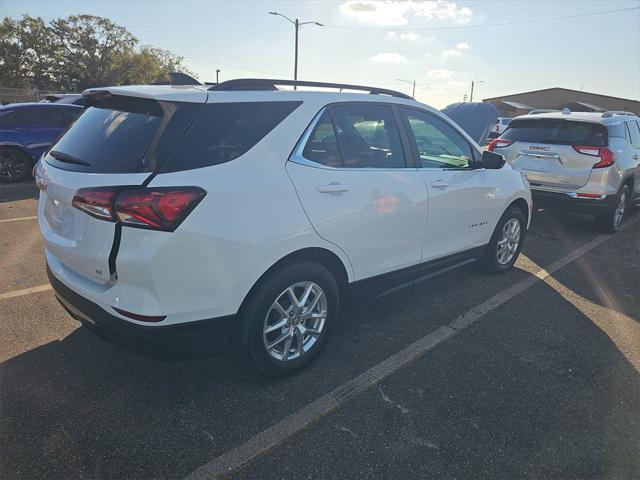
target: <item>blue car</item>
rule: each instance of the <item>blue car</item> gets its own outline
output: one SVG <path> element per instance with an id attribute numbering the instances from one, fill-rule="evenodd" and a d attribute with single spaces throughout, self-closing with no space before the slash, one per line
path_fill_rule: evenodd
<path id="1" fill-rule="evenodd" d="M 42 153 L 48 149 L 77 117 L 83 112 L 83 108 L 79 106 L 70 104 L 44 103 L 22 103 L 7 105 L 0 107 L 0 182 L 17 182 L 28 177 L 33 167 Z"/>

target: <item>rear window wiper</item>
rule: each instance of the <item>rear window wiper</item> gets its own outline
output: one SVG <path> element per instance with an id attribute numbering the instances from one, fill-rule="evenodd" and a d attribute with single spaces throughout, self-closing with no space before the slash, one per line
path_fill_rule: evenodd
<path id="1" fill-rule="evenodd" d="M 85 166 L 90 166 L 90 163 L 68 154 L 58 151 L 53 150 L 48 153 L 57 160 L 67 163 L 77 164 Z"/>

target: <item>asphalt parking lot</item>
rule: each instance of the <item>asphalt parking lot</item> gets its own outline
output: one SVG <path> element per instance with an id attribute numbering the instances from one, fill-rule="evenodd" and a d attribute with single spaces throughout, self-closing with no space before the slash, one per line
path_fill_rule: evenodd
<path id="1" fill-rule="evenodd" d="M 502 276 L 487 276 L 465 267 L 347 311 L 323 354 L 309 369 L 289 379 L 274 381 L 261 376 L 229 352 L 220 356 L 173 362 L 151 360 L 102 341 L 66 314 L 46 286 L 42 241 L 38 232 L 33 184 L 0 186 L 0 477 L 9 479 L 62 478 L 207 478 L 223 474 L 236 478 L 519 478 L 640 479 L 640 213 L 628 214 L 625 229 L 608 238 L 598 233 L 589 219 L 537 211 L 516 269 Z M 444 340 L 392 368 L 376 382 L 372 376 L 389 358 L 436 331 L 447 332 Z M 344 401 L 325 407 L 317 402 L 332 392 L 343 392 Z M 362 377 L 370 381 L 350 390 Z"/>

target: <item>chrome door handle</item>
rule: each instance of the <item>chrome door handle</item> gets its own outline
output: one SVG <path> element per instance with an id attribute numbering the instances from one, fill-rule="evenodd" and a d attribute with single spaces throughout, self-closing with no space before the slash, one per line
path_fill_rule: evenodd
<path id="1" fill-rule="evenodd" d="M 432 189 L 433 188 L 440 189 L 442 190 L 447 188 L 448 186 L 449 188 L 449 184 L 443 181 L 437 181 L 431 184 Z"/>
<path id="2" fill-rule="evenodd" d="M 317 191 L 320 193 L 340 193 L 345 192 L 349 190 L 349 187 L 345 185 L 336 183 L 332 183 L 325 185 L 321 185 L 317 187 Z"/>

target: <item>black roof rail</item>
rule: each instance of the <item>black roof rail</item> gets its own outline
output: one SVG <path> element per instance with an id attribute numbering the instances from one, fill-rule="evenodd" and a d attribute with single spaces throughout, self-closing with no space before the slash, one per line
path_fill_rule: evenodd
<path id="1" fill-rule="evenodd" d="M 292 80 L 266 79 L 259 79 L 250 78 L 246 79 L 235 79 L 222 82 L 208 88 L 208 90 L 217 91 L 260 90 L 279 90 L 275 85 L 314 87 L 366 91 L 372 94 L 390 95 L 394 97 L 413 100 L 411 96 L 397 91 L 381 88 L 347 84 L 318 82 L 314 81 Z"/>

